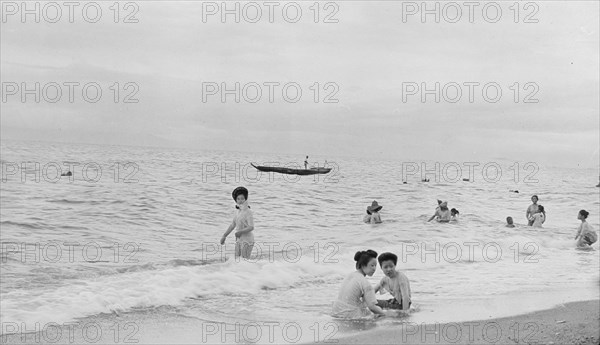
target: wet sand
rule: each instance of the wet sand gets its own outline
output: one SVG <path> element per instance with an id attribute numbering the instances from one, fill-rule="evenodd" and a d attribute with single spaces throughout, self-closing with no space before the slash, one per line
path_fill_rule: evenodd
<path id="1" fill-rule="evenodd" d="M 430 324 L 422 324 L 406 322 L 392 329 L 376 329 L 337 339 L 339 344 L 557 344 L 576 344 L 580 345 L 589 344 L 597 345 L 600 340 L 600 300 L 568 303 L 551 309 L 511 317 L 467 322 Z"/>

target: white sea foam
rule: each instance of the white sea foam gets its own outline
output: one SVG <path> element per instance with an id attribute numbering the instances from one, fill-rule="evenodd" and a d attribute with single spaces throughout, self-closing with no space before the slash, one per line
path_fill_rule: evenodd
<path id="1" fill-rule="evenodd" d="M 3 320 L 19 323 L 23 322 L 27 324 L 55 322 L 60 324 L 78 318 L 96 314 L 128 311 L 134 308 L 148 308 L 166 305 L 171 306 L 181 305 L 187 298 L 198 297 L 205 297 L 226 299 L 227 295 L 242 295 L 252 298 L 266 289 L 290 289 L 300 282 L 338 278 L 345 272 L 338 265 L 324 264 L 317 264 L 309 258 L 302 258 L 294 263 L 281 261 L 275 262 L 265 261 L 254 263 L 244 261 L 236 262 L 232 259 L 224 263 L 198 266 L 182 266 L 171 268 L 127 273 L 100 277 L 94 280 L 71 281 L 63 286 L 51 290 L 43 289 L 36 291 L 14 291 L 2 295 L 1 314 Z"/>

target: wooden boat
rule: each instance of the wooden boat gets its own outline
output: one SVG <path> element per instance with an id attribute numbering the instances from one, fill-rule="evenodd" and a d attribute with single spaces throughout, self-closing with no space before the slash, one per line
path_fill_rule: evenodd
<path id="1" fill-rule="evenodd" d="M 322 167 L 306 169 L 297 169 L 281 167 L 257 166 L 251 163 L 251 165 L 260 171 L 265 172 L 273 172 L 285 174 L 306 175 L 322 174 L 326 174 L 330 172 L 332 168 L 326 168 Z"/>

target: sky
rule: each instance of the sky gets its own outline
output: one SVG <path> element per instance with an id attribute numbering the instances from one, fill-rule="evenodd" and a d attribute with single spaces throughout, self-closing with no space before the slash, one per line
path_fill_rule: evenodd
<path id="1" fill-rule="evenodd" d="M 0 36 L 2 95 L 0 126 L 1 139 L 175 147 L 200 149 L 352 156 L 374 158 L 481 161 L 498 158 L 571 167 L 598 168 L 600 133 L 599 82 L 600 78 L 599 3 L 595 1 L 476 2 L 471 16 L 465 2 L 429 2 L 421 9 L 421 1 L 361 1 L 229 2 L 221 9 L 221 2 L 179 1 L 119 2 L 118 13 L 113 1 L 82 2 L 72 9 L 58 3 L 30 2 L 24 9 L 20 2 L 2 1 L 2 20 Z M 36 20 L 36 3 L 39 7 L 39 24 Z"/>

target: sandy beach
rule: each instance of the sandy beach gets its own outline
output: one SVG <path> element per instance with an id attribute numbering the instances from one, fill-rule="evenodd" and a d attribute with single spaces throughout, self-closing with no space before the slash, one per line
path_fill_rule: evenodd
<path id="1" fill-rule="evenodd" d="M 579 344 L 598 344 L 600 337 L 600 300 L 568 303 L 554 308 L 517 316 L 495 319 L 456 323 L 424 324 L 407 323 L 396 329 L 367 331 L 367 332 L 339 339 L 339 344 Z"/>

